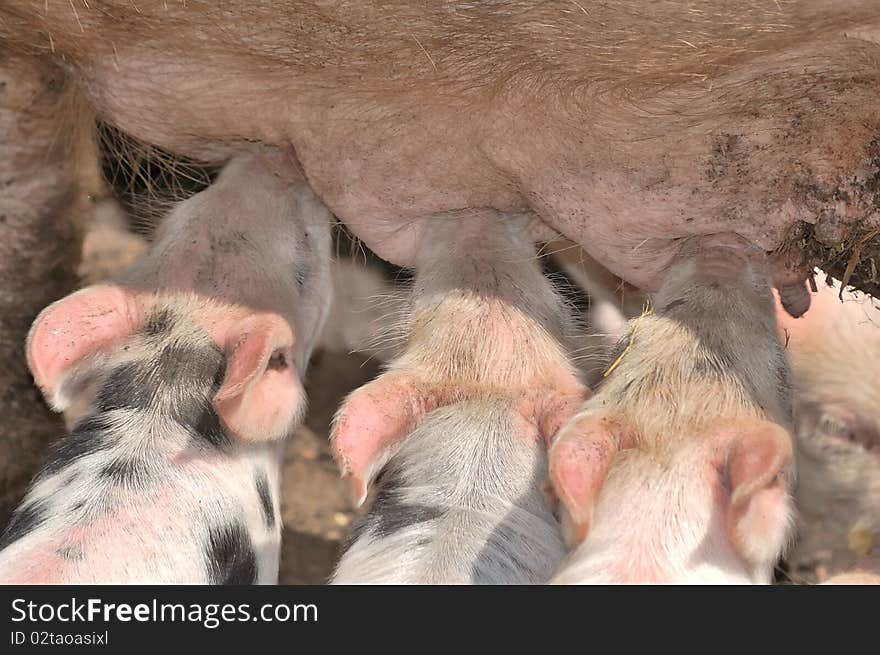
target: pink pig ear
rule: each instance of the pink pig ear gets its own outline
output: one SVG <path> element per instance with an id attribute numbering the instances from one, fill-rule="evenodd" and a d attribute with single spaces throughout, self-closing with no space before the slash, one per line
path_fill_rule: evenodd
<path id="1" fill-rule="evenodd" d="M 549 466 L 550 480 L 556 496 L 564 509 L 562 519 L 564 536 L 570 547 L 585 540 L 590 530 L 593 511 L 600 491 L 616 456 L 620 450 L 629 446 L 628 433 L 621 424 L 601 414 L 586 414 L 576 417 L 564 427 L 549 450 Z"/>
<path id="2" fill-rule="evenodd" d="M 366 498 L 369 485 L 377 474 L 403 443 L 404 438 L 415 428 L 422 417 L 442 404 L 438 394 L 427 389 L 417 380 L 405 373 L 389 372 L 351 393 L 336 415 L 331 436 L 333 453 L 342 470 L 343 476 L 350 476 L 352 493 L 357 506 L 361 505 Z"/>
<path id="3" fill-rule="evenodd" d="M 305 409 L 305 396 L 294 357 L 294 335 L 289 323 L 275 314 L 259 314 L 245 319 L 240 325 L 226 326 L 219 340 L 229 355 L 223 381 L 214 398 L 215 408 L 227 427 L 238 437 L 247 441 L 269 441 L 286 437 Z"/>
<path id="4" fill-rule="evenodd" d="M 730 538 L 747 561 L 757 565 L 771 565 L 784 549 L 789 536 L 793 517 L 789 494 L 792 472 L 792 441 L 787 431 L 779 425 L 764 421 L 756 421 L 754 425 L 747 426 L 737 432 L 729 443 L 725 465 L 725 471 L 730 493 L 727 527 Z"/>
<path id="5" fill-rule="evenodd" d="M 99 285 L 85 288 L 54 303 L 42 311 L 33 324 L 27 339 L 27 361 L 35 380 L 51 406 L 57 411 L 63 411 L 71 403 L 70 373 L 81 361 L 99 351 L 131 335 L 143 320 L 131 292 L 115 285 Z"/>

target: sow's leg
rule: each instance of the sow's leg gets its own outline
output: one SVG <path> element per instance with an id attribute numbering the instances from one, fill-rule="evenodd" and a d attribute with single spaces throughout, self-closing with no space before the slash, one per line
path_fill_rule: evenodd
<path id="1" fill-rule="evenodd" d="M 28 329 L 40 310 L 74 288 L 81 246 L 81 229 L 85 195 L 77 173 L 88 167 L 91 148 L 89 115 L 59 70 L 37 59 L 17 56 L 0 48 L 0 411 L 4 417 L 0 427 L 0 522 L 4 522 L 14 503 L 19 499 L 49 439 L 58 433 L 58 419 L 46 408 L 28 371 L 23 347 Z"/>

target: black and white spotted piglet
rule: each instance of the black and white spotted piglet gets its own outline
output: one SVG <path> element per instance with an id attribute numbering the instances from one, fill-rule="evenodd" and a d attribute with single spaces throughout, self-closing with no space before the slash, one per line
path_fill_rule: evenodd
<path id="1" fill-rule="evenodd" d="M 37 318 L 28 341 L 29 364 L 37 382 L 54 408 L 65 412 L 74 429 L 55 444 L 0 540 L 0 583 L 272 583 L 277 579 L 281 531 L 278 503 L 280 447 L 305 410 L 301 378 L 330 302 L 329 251 L 329 215 L 304 183 L 293 160 L 286 153 L 273 151 L 232 161 L 211 187 L 179 205 L 165 220 L 152 251 L 119 283 L 89 287 L 51 305 Z"/>
<path id="2" fill-rule="evenodd" d="M 272 582 L 277 572 L 279 532 L 277 501 L 278 475 L 274 444 L 239 445 L 226 430 L 212 404 L 228 363 L 224 354 L 202 330 L 188 320 L 183 307 L 157 306 L 143 328 L 130 338 L 115 355 L 89 374 L 95 376 L 92 406 L 68 436 L 57 442 L 3 536 L 0 558 L 0 579 L 11 583 L 56 582 L 233 583 Z"/>

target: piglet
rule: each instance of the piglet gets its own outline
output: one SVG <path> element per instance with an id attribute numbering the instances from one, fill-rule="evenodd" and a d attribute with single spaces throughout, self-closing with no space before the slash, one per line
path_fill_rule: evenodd
<path id="1" fill-rule="evenodd" d="M 653 300 L 653 308 L 631 322 L 629 331 L 610 356 L 601 386 L 552 442 L 549 467 L 553 490 L 559 501 L 566 542 L 572 550 L 553 583 L 770 583 L 774 565 L 788 542 L 793 512 L 789 494 L 793 471 L 791 438 L 792 396 L 789 367 L 776 334 L 773 300 L 761 259 L 733 239 L 687 245 Z"/>
<path id="2" fill-rule="evenodd" d="M 211 187 L 178 205 L 164 221 L 151 252 L 117 283 L 88 287 L 44 309 L 31 329 L 26 351 L 33 376 L 54 409 L 66 412 L 73 431 L 55 444 L 0 540 L 0 581 L 10 583 L 272 583 L 277 579 L 281 528 L 278 501 L 280 440 L 297 424 L 305 409 L 302 376 L 330 303 L 329 213 L 307 187 L 291 154 L 272 150 L 231 160 Z"/>
<path id="3" fill-rule="evenodd" d="M 407 318 L 400 329 L 406 341 L 381 377 L 350 395 L 337 415 L 332 435 L 333 449 L 358 503 L 364 502 L 373 479 L 378 475 L 373 502 L 354 526 L 346 549 L 331 580 L 337 584 L 366 583 L 535 583 L 547 581 L 565 553 L 558 524 L 544 498 L 541 486 L 547 475 L 546 442 L 588 394 L 566 356 L 565 338 L 570 329 L 568 310 L 540 271 L 525 217 L 488 212 L 436 218 L 422 238 Z"/>
<path id="4" fill-rule="evenodd" d="M 827 575 L 849 570 L 861 558 L 880 551 L 880 301 L 846 288 L 817 269 L 815 291 L 810 291 L 809 309 L 801 318 L 792 318 L 778 302 L 777 313 L 780 340 L 787 348 L 796 384 L 795 430 L 799 474 L 796 497 L 799 508 L 799 539 L 791 558 L 792 569 L 817 568 Z"/>

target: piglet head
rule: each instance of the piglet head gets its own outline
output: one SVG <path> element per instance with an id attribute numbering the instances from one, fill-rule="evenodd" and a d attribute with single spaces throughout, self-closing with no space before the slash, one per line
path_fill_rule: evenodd
<path id="1" fill-rule="evenodd" d="M 295 360 L 293 331 L 288 322 L 278 315 L 207 303 L 200 307 L 190 299 L 185 302 L 197 322 L 205 326 L 209 334 L 227 356 L 224 378 L 213 399 L 216 410 L 230 432 L 244 441 L 267 441 L 285 437 L 305 409 L 305 398 Z M 148 318 L 158 299 L 148 294 L 139 294 L 118 285 L 98 285 L 83 289 L 49 306 L 36 319 L 27 340 L 27 359 L 34 378 L 50 405 L 57 411 L 65 411 L 92 379 L 101 358 L 110 358 L 118 347 L 143 329 L 149 332 Z"/>
<path id="2" fill-rule="evenodd" d="M 790 533 L 792 513 L 789 492 L 792 464 L 792 446 L 788 433 L 778 425 L 760 420 L 726 421 L 701 438 L 672 439 L 660 444 L 638 433 L 622 418 L 597 411 L 580 413 L 560 432 L 549 453 L 549 469 L 552 494 L 558 501 L 564 536 L 569 547 L 578 549 L 571 568 L 564 576 L 565 581 L 591 582 L 719 582 L 769 581 L 771 568 L 783 551 Z"/>
<path id="3" fill-rule="evenodd" d="M 216 410 L 229 430 L 236 436 L 246 441 L 259 442 L 285 438 L 305 410 L 306 401 L 295 360 L 293 331 L 288 322 L 277 314 L 261 313 L 248 316 L 238 321 L 222 320 L 213 327 L 212 336 L 226 353 L 227 361 L 224 379 L 213 399 Z"/>
<path id="4" fill-rule="evenodd" d="M 51 407 L 57 411 L 64 411 L 76 396 L 86 376 L 84 363 L 131 336 L 143 323 L 144 315 L 131 293 L 121 287 L 113 285 L 96 285 L 78 291 L 54 303 L 42 311 L 32 326 L 27 339 L 27 361 L 35 380 Z"/>
<path id="5" fill-rule="evenodd" d="M 399 449 L 406 437 L 427 413 L 444 404 L 448 400 L 440 390 L 425 384 L 412 374 L 400 371 L 390 371 L 350 394 L 335 416 L 331 434 L 332 450 L 344 477 L 349 477 L 353 501 L 359 506 L 364 502 L 371 482 L 387 462 Z"/>
<path id="6" fill-rule="evenodd" d="M 479 394 L 480 390 L 447 383 L 427 383 L 414 373 L 403 370 L 391 370 L 349 395 L 336 415 L 331 435 L 333 453 L 342 471 L 342 475 L 350 479 L 353 501 L 359 506 L 365 501 L 371 482 L 399 449 L 407 436 L 415 429 L 427 414 L 439 408 Z M 531 425 L 544 443 L 548 442 L 589 395 L 589 391 L 576 380 L 558 390 L 525 392 L 511 406 Z"/>

